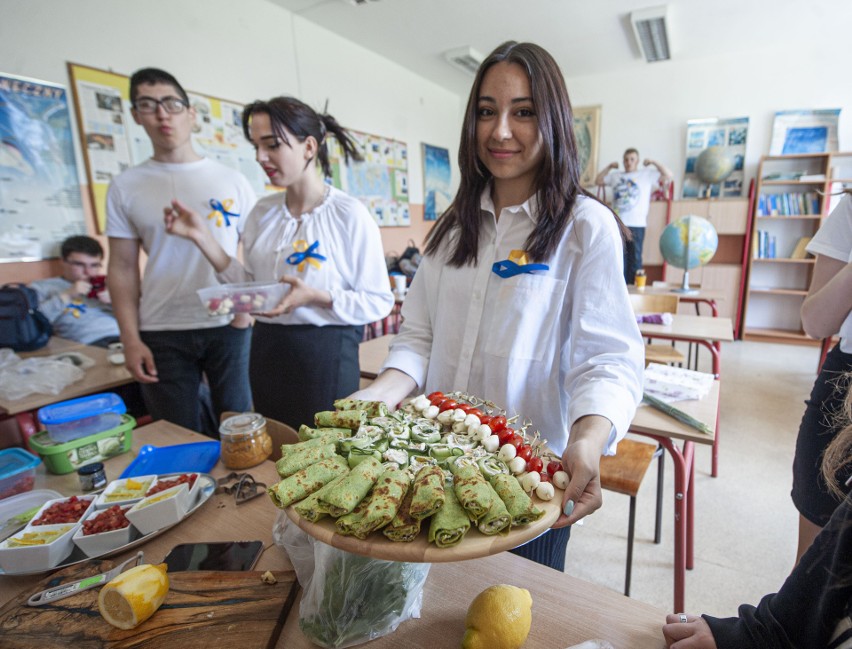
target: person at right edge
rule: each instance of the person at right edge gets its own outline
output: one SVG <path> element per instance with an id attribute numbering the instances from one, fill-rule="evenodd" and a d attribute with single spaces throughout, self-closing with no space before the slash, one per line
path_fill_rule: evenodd
<path id="1" fill-rule="evenodd" d="M 599 172 L 595 180 L 596 185 L 613 187 L 613 209 L 630 231 L 632 236 L 626 243 L 624 251 L 624 275 L 627 285 L 634 284 L 636 271 L 643 268 L 643 245 L 653 188 L 659 182 L 668 183 L 672 177 L 671 171 L 659 162 L 651 159 L 645 159 L 643 163 L 644 169 L 639 169 L 639 151 L 634 148 L 628 148 L 623 155 L 624 172 L 618 170 L 618 162 L 613 162 Z"/>
<path id="2" fill-rule="evenodd" d="M 614 453 L 617 441 L 625 435 L 642 394 L 644 349 L 622 274 L 623 225 L 609 209 L 582 189 L 571 106 L 561 71 L 551 55 L 536 44 L 509 42 L 500 45 L 479 67 L 466 108 L 459 151 L 460 185 L 456 198 L 428 235 L 425 253 L 402 307 L 403 323 L 378 378 L 354 397 L 384 401 L 393 407 L 413 391 L 459 390 L 491 401 L 531 421 L 561 460 L 571 479 L 563 496 L 562 513 L 548 532 L 512 552 L 562 571 L 571 524 L 601 507 L 600 455 Z"/>
<path id="3" fill-rule="evenodd" d="M 799 529 L 796 562 L 798 563 L 821 529 L 825 526 L 841 499 L 829 490 L 819 471 L 821 457 L 837 430 L 835 416 L 843 402 L 844 392 L 838 385 L 838 377 L 852 370 L 852 262 L 852 193 L 847 193 L 825 221 L 805 249 L 816 257 L 810 288 L 801 310 L 803 328 L 810 337 L 821 339 L 839 335 L 841 341 L 828 353 L 814 385 L 799 428 L 793 465 L 793 487 L 791 493 L 793 502 L 799 512 Z M 845 474 L 837 477 L 844 482 L 852 472 L 848 466 Z"/>

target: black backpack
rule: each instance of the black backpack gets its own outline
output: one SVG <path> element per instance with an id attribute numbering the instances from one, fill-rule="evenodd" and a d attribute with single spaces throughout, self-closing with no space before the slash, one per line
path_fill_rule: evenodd
<path id="1" fill-rule="evenodd" d="M 10 348 L 19 352 L 36 350 L 43 347 L 47 344 L 52 333 L 52 327 L 48 319 L 37 309 L 38 301 L 37 293 L 32 289 L 22 284 L 6 284 L 0 288 L 0 348 Z"/>

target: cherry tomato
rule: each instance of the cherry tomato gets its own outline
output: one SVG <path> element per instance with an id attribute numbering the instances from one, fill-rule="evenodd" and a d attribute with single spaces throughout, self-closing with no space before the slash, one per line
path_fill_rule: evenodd
<path id="1" fill-rule="evenodd" d="M 519 433 L 514 433 L 508 442 L 516 447 L 516 449 L 520 449 L 521 446 L 524 445 L 524 439 Z"/>
<path id="2" fill-rule="evenodd" d="M 466 413 L 464 414 L 469 414 L 470 412 L 473 408 L 474 407 L 469 404 L 463 403 L 459 403 L 456 408 L 461 410 Z"/>
<path id="3" fill-rule="evenodd" d="M 517 456 L 523 458 L 527 463 L 527 469 L 528 471 L 532 470 L 529 465 L 529 462 L 532 456 L 532 450 L 529 444 L 522 444 L 518 448 L 517 452 Z"/>
<path id="4" fill-rule="evenodd" d="M 558 471 L 563 470 L 561 462 L 554 460 L 547 463 L 547 473 L 552 476 Z"/>
<path id="5" fill-rule="evenodd" d="M 543 463 L 542 458 L 535 456 L 531 456 L 527 461 L 527 470 L 542 473 Z M 520 456 L 520 450 L 519 453 Z"/>
<path id="6" fill-rule="evenodd" d="M 440 406 L 443 402 L 448 400 L 444 395 L 441 395 L 430 398 L 430 401 L 431 405 L 432 405 L 440 407 Z"/>
<path id="7" fill-rule="evenodd" d="M 505 416 L 495 416 L 489 424 L 493 432 L 497 432 L 501 430 L 506 427 L 507 422 Z"/>
<path id="8" fill-rule="evenodd" d="M 542 482 L 551 482 L 552 480 L 551 476 L 547 473 L 543 472 L 540 472 L 540 477 Z"/>
<path id="9" fill-rule="evenodd" d="M 514 430 L 505 428 L 495 433 L 498 436 L 499 442 L 501 446 L 505 444 L 509 443 L 514 434 Z"/>
<path id="10" fill-rule="evenodd" d="M 468 414 L 472 414 L 477 416 L 480 420 L 481 424 L 482 423 L 482 419 L 484 416 L 483 412 L 477 408 L 473 407 L 468 412 Z"/>
<path id="11" fill-rule="evenodd" d="M 439 406 L 439 411 L 441 412 L 452 409 L 456 409 L 459 404 L 455 400 L 449 399 L 445 399 Z"/>
<path id="12" fill-rule="evenodd" d="M 443 393 L 439 391 L 435 391 L 426 396 L 430 401 L 434 398 L 439 397 L 444 397 Z"/>
<path id="13" fill-rule="evenodd" d="M 490 425 L 493 419 L 493 417 L 489 415 L 478 415 L 480 419 L 481 424 Z M 493 428 L 492 431 L 493 433 Z"/>

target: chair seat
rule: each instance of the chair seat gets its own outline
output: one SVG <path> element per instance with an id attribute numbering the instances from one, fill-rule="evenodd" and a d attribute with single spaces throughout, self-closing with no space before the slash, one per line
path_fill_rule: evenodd
<path id="1" fill-rule="evenodd" d="M 602 456 L 600 464 L 601 486 L 605 489 L 630 496 L 635 497 L 647 470 L 654 458 L 656 451 L 656 445 L 626 439 L 622 439 L 617 445 L 617 456 Z"/>
<path id="2" fill-rule="evenodd" d="M 685 356 L 675 348 L 670 345 L 660 344 L 645 344 L 645 358 L 646 362 L 654 362 L 663 364 L 682 363 L 686 360 Z"/>

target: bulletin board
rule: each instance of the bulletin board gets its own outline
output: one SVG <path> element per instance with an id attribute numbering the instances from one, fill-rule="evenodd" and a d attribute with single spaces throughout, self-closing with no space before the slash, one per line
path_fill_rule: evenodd
<path id="1" fill-rule="evenodd" d="M 73 144 L 73 139 L 65 87 L 53 83 L 0 73 L 0 262 L 36 261 L 59 256 L 59 246 L 66 237 L 85 233 L 86 227 Z"/>
<path id="2" fill-rule="evenodd" d="M 103 232 L 106 222 L 106 194 L 112 178 L 131 166 L 136 165 L 151 157 L 153 150 L 144 129 L 133 120 L 129 98 L 129 76 L 68 62 L 68 67 L 75 104 L 79 134 L 98 231 Z M 253 148 L 244 137 L 242 130 L 242 104 L 187 90 L 191 105 L 196 109 L 197 119 L 192 136 L 192 142 L 199 153 L 245 174 L 258 196 L 267 193 L 263 171 L 256 162 Z"/>
<path id="3" fill-rule="evenodd" d="M 368 209 L 380 226 L 410 226 L 408 178 L 408 156 L 407 145 L 400 141 L 346 129 L 364 160 L 360 161 L 350 160 L 348 164 L 338 143 L 331 135 L 327 138 L 333 185 L 361 201 Z"/>

